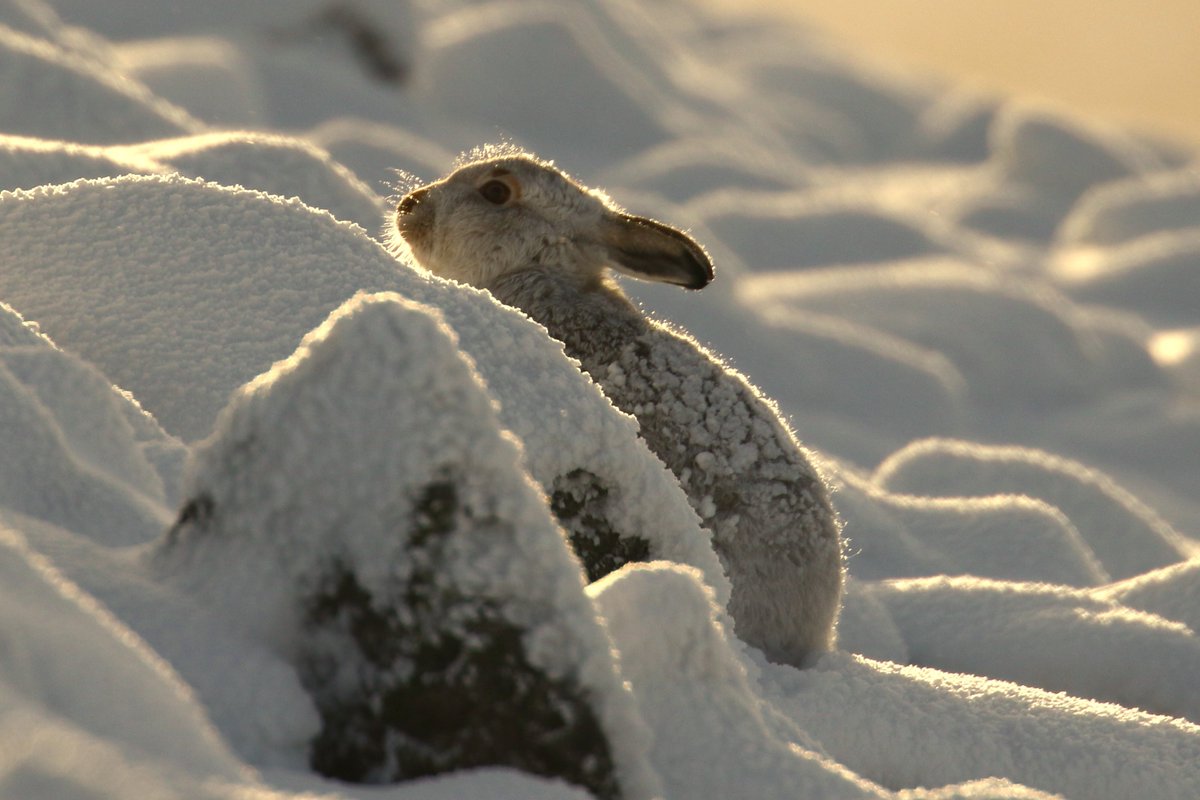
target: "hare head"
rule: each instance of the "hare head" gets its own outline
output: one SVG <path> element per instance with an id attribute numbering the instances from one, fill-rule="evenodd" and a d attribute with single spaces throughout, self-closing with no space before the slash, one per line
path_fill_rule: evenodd
<path id="1" fill-rule="evenodd" d="M 577 278 L 582 288 L 596 284 L 609 267 L 638 278 L 700 289 L 713 279 L 713 266 L 703 248 L 688 235 L 663 223 L 625 213 L 601 192 L 587 189 L 551 165 L 524 154 L 484 159 L 463 165 L 443 179 L 408 193 L 399 203 L 396 212 L 397 231 L 408 244 L 418 262 L 434 274 L 485 289 L 504 276 L 532 268 L 562 270 L 564 277 Z"/>

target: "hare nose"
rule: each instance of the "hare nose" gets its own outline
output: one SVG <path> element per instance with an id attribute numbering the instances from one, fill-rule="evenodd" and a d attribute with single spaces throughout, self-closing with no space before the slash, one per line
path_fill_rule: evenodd
<path id="1" fill-rule="evenodd" d="M 411 213 L 428 195 L 428 189 L 423 188 L 412 192 L 401 199 L 397 207 L 398 214 L 403 215 Z"/>

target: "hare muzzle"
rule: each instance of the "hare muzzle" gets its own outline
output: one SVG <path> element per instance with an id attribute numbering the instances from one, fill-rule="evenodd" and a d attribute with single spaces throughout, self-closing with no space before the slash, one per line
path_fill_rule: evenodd
<path id="1" fill-rule="evenodd" d="M 396 213 L 396 221 L 398 232 L 410 245 L 418 244 L 420 240 L 424 238 L 432 228 L 433 222 L 433 206 L 428 202 L 429 190 L 427 186 L 414 191 L 403 197 L 398 203 Z"/>

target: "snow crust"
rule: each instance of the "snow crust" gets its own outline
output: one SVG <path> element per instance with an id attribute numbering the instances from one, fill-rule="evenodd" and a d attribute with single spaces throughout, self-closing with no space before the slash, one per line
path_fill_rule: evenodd
<path id="1" fill-rule="evenodd" d="M 433 558 L 445 586 L 488 600 L 517 628 L 533 671 L 585 688 L 625 798 L 1194 798 L 1200 779 L 1200 500 L 1198 161 L 1178 148 L 1024 101 L 987 97 L 886 70 L 800 26 L 713 18 L 682 2 L 458 0 L 148 4 L 139 0 L 0 0 L 0 566 L 0 795 L 25 798 L 584 798 L 589 792 L 563 778 L 492 764 L 367 789 L 326 779 L 310 763 L 332 707 L 375 669 L 348 620 L 409 619 L 399 586 Z M 772 664 L 734 637 L 726 610 L 730 589 L 705 530 L 673 477 L 545 330 L 485 294 L 422 274 L 388 234 L 388 199 L 451 169 L 456 153 L 498 138 L 533 149 L 636 212 L 687 228 L 714 256 L 718 280 L 701 294 L 629 283 L 647 310 L 680 325 L 773 397 L 829 481 L 845 532 L 849 573 L 836 650 L 802 670 Z M 554 513 L 554 488 L 585 474 L 600 527 L 646 540 L 648 563 L 631 564 L 586 587 Z M 459 497 L 492 514 L 436 557 L 409 547 L 446 463 Z M 376 603 L 316 614 L 337 562 Z"/>

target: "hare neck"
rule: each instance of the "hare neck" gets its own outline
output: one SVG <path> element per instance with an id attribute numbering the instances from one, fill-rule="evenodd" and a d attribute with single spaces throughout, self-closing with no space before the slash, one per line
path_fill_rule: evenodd
<path id="1" fill-rule="evenodd" d="M 548 267 L 539 265 L 498 278 L 487 288 L 499 301 L 519 309 L 546 328 L 550 335 L 564 344 L 567 354 L 580 360 L 585 370 L 597 378 L 596 373 L 617 360 L 622 349 L 647 329 L 647 322 L 620 288 L 608 275 L 602 273 L 585 279 Z"/>

